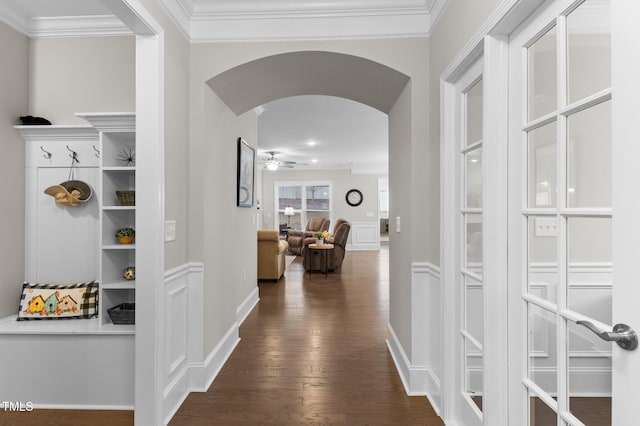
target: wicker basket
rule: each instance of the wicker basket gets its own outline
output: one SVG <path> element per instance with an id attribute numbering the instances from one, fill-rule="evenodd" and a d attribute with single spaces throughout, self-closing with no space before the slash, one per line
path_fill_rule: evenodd
<path id="1" fill-rule="evenodd" d="M 135 324 L 135 303 L 123 303 L 107 310 L 113 324 Z"/>
<path id="2" fill-rule="evenodd" d="M 115 191 L 116 193 L 117 199 L 120 205 L 123 206 L 134 206 L 135 204 L 135 191 L 133 190 L 124 190 L 120 191 Z"/>

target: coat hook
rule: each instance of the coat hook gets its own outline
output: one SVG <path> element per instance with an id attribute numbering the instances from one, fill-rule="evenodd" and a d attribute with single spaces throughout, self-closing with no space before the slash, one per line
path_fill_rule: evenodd
<path id="1" fill-rule="evenodd" d="M 77 152 L 76 152 L 69 148 L 68 144 L 66 147 L 68 151 L 69 151 L 73 154 L 68 155 L 72 158 L 72 162 L 75 162 L 80 163 L 79 159 L 78 161 L 78 156 Z"/>
<path id="2" fill-rule="evenodd" d="M 41 145 L 40 148 L 45 154 L 42 156 L 47 159 L 51 159 L 52 155 L 52 153 L 48 151 L 46 151 Z"/>
<path id="3" fill-rule="evenodd" d="M 95 154 L 94 154 L 96 158 L 100 158 L 100 150 L 95 147 L 95 145 L 92 145 L 93 148 L 95 152 Z"/>

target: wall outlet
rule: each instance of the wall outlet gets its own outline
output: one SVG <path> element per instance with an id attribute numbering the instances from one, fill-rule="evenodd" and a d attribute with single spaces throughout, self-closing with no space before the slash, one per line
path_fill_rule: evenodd
<path id="1" fill-rule="evenodd" d="M 174 220 L 166 220 L 165 223 L 165 242 L 171 242 L 176 240 L 176 221 Z"/>

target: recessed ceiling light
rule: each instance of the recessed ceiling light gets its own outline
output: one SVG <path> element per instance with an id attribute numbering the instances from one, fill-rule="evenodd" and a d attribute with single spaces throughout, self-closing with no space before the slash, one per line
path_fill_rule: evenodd
<path id="1" fill-rule="evenodd" d="M 315 146 L 316 144 L 316 142 L 312 140 L 308 141 L 306 144 L 309 146 Z"/>
<path id="2" fill-rule="evenodd" d="M 311 161 L 312 163 L 316 163 L 319 161 L 316 159 L 312 159 Z"/>

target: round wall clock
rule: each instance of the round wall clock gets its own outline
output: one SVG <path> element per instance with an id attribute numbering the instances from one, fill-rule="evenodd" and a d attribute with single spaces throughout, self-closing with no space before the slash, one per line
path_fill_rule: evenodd
<path id="1" fill-rule="evenodd" d="M 351 206 L 357 206 L 361 204 L 363 200 L 363 197 L 362 192 L 356 189 L 352 189 L 346 192 L 346 202 Z"/>

